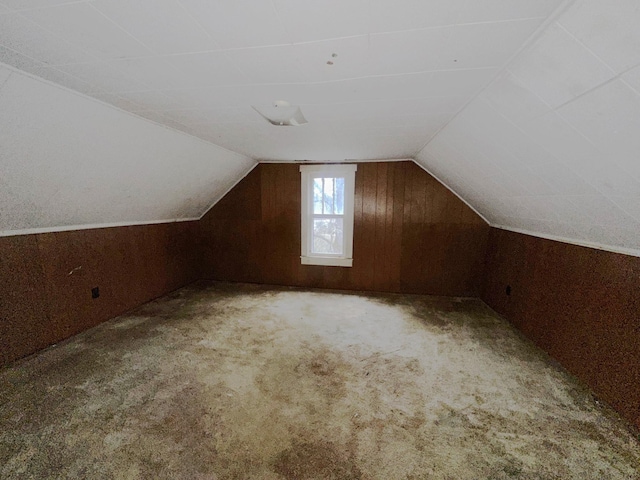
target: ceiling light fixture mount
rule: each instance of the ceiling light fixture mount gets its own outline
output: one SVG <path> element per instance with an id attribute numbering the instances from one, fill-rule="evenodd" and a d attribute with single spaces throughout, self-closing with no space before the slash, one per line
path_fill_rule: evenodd
<path id="1" fill-rule="evenodd" d="M 255 110 L 271 124 L 277 126 L 300 126 L 308 123 L 303 114 L 299 106 L 292 105 L 287 101 L 283 100 L 279 100 L 268 106 L 251 106 Z"/>

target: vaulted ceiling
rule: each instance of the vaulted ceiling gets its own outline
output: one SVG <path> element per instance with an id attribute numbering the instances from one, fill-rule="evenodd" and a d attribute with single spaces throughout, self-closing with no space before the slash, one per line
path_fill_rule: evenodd
<path id="1" fill-rule="evenodd" d="M 529 47 L 519 54 L 482 93 L 472 100 L 426 147 L 417 157 L 418 161 L 481 212 L 493 225 L 640 255 L 640 27 L 640 3 L 636 0 L 578 0 L 551 22 Z"/>
<path id="2" fill-rule="evenodd" d="M 452 116 L 496 75 L 498 71 L 558 6 L 561 0 L 241 0 L 89 0 L 0 0 L 5 12 L 0 18 L 0 61 L 87 94 L 144 117 L 175 128 L 256 159 L 287 160 L 332 160 L 413 157 Z M 269 104 L 281 99 L 300 105 L 309 123 L 300 129 L 274 129 L 250 107 Z"/>
<path id="3" fill-rule="evenodd" d="M 0 117 L 4 133 L 0 159 L 21 175 L 4 175 L 4 187 L 18 193 L 1 197 L 3 202 L 23 197 L 27 200 L 8 207 L 13 223 L 0 219 L 0 230 L 13 231 L 48 226 L 197 217 L 257 160 L 291 161 L 302 160 L 330 161 L 413 158 L 440 179 L 494 225 L 634 253 L 640 249 L 640 163 L 637 159 L 640 113 L 640 5 L 634 0 L 257 0 L 0 0 L 0 62 L 160 124 L 142 127 L 140 118 L 119 113 L 96 102 L 63 113 L 72 93 L 57 88 L 54 100 L 34 99 L 38 90 L 30 79 L 13 70 L 0 79 L 0 107 L 14 115 L 30 115 L 43 132 L 48 121 L 59 129 L 55 163 L 67 174 L 47 177 L 35 172 L 46 154 L 29 145 L 31 122 L 16 122 Z M 264 120 L 251 106 L 268 106 L 281 99 L 300 106 L 309 123 L 299 127 L 275 127 Z M 88 129 L 87 111 L 97 127 L 83 138 L 89 149 L 93 136 L 108 136 L 115 144 L 95 155 L 64 154 L 78 139 L 75 128 Z M 95 191 L 103 192 L 102 207 L 85 213 L 86 199 L 74 189 L 95 176 Z M 57 217 L 42 206 L 48 202 L 32 192 L 40 182 L 66 199 Z M 105 178 L 88 173 L 106 163 L 114 167 Z M 26 221 L 23 213 L 30 204 L 38 213 L 40 221 Z M 204 179 L 218 182 L 207 196 Z M 152 155 L 142 146 L 158 141 Z M 135 177 L 151 172 L 146 182 Z M 160 185 L 171 192 L 160 197 Z M 150 208 L 162 197 L 163 207 Z M 136 192 L 143 207 L 135 207 Z M 65 116 L 68 126 L 57 125 Z M 87 168 L 85 177 L 74 174 Z"/>

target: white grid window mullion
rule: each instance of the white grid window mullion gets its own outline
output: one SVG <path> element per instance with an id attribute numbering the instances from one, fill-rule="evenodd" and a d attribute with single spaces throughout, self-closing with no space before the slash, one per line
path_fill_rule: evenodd
<path id="1" fill-rule="evenodd" d="M 301 256 L 302 264 L 351 267 L 353 260 L 353 203 L 356 165 L 351 164 L 343 165 L 317 165 L 301 166 L 302 180 L 303 205 L 302 212 L 302 248 Z M 330 248 L 322 245 L 322 239 L 330 243 Z M 339 253 L 332 253 L 338 251 L 336 241 L 341 244 Z M 319 194 L 314 197 L 314 189 L 316 185 Z M 314 238 L 321 242 L 316 246 Z"/>

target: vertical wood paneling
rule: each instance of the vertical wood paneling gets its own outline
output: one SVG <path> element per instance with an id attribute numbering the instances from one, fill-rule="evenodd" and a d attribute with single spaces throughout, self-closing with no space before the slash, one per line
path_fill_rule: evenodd
<path id="1" fill-rule="evenodd" d="M 410 175 L 413 183 L 411 202 L 411 223 L 422 226 L 424 223 L 424 215 L 426 203 L 426 186 L 429 178 L 425 175 L 420 174 Z M 415 168 L 411 169 L 416 172 Z"/>
<path id="2" fill-rule="evenodd" d="M 350 268 L 307 266 L 300 265 L 300 180 L 298 166 L 293 164 L 260 165 L 217 204 L 201 222 L 194 222 L 101 229 L 1 238 L 0 279 L 0 310 L 2 334 L 2 361 L 6 363 L 92 326 L 197 279 L 199 275 L 224 280 L 362 290 L 398 291 L 450 295 L 474 295 L 478 289 L 478 278 L 488 226 L 444 188 L 412 162 L 359 163 L 356 179 L 354 247 L 354 266 Z M 92 301 L 90 293 L 93 286 L 100 286 L 100 298 Z"/>
<path id="3" fill-rule="evenodd" d="M 526 335 L 558 361 L 569 371 L 589 385 L 597 395 L 618 410 L 624 417 L 640 428 L 640 302 L 640 258 L 583 247 L 492 228 L 487 252 L 485 278 L 482 296 L 484 301 L 515 324 Z M 506 293 L 506 286 L 511 286 L 510 295 Z"/>
<path id="4" fill-rule="evenodd" d="M 374 256 L 375 254 L 375 241 L 377 182 L 377 164 L 373 163 L 366 163 L 359 166 L 355 176 L 362 175 L 364 184 L 363 189 L 363 220 L 362 227 L 363 239 L 360 252 L 358 252 L 358 267 L 362 272 L 362 280 L 360 288 L 367 290 L 374 290 L 375 268 Z"/>
<path id="5" fill-rule="evenodd" d="M 431 208 L 430 225 L 437 225 L 447 223 L 446 211 L 446 203 L 449 192 L 434 179 L 432 179 L 430 183 L 433 190 Z"/>
<path id="6" fill-rule="evenodd" d="M 261 262 L 261 275 L 265 283 L 276 283 L 275 278 L 275 271 L 278 267 L 278 260 L 276 257 L 276 251 L 278 247 L 278 241 L 272 241 L 276 238 L 277 232 L 274 226 L 274 219 L 276 212 L 275 201 L 276 203 L 274 175 L 276 173 L 274 169 L 266 169 L 261 176 L 262 192 L 261 202 L 262 208 L 262 230 L 260 238 L 264 241 L 263 247 L 265 258 L 269 261 Z M 227 225 L 227 228 L 232 229 L 232 219 Z M 237 241 L 242 242 L 243 239 L 238 238 Z M 233 264 L 229 265 L 232 269 Z"/>
<path id="7" fill-rule="evenodd" d="M 0 238 L 0 364 L 4 364 L 49 345 L 51 333 L 40 326 L 45 325 L 50 326 L 50 318 L 44 290 L 45 278 L 41 264 L 35 235 Z"/>
<path id="8" fill-rule="evenodd" d="M 394 198 L 393 192 L 396 169 L 397 165 L 393 162 L 388 164 L 386 183 L 386 198 L 385 221 L 385 238 L 383 248 L 384 254 L 384 275 L 382 285 L 383 289 L 389 289 L 393 283 L 393 266 L 394 260 L 392 256 L 393 222 L 393 210 L 394 206 L 393 202 Z"/>
<path id="9" fill-rule="evenodd" d="M 376 180 L 376 195 L 375 212 L 373 265 L 374 269 L 373 290 L 383 290 L 387 280 L 385 277 L 386 272 L 385 268 L 387 261 L 388 252 L 385 252 L 386 236 L 387 186 L 388 168 L 388 164 L 384 163 L 377 163 Z"/>
<path id="10" fill-rule="evenodd" d="M 428 178 L 426 183 L 425 190 L 425 201 L 424 222 L 428 225 L 436 223 L 438 220 L 436 209 L 439 208 L 435 202 L 436 196 L 436 188 L 438 184 L 434 179 Z"/>
<path id="11" fill-rule="evenodd" d="M 200 258 L 197 239 L 198 229 L 195 221 L 178 223 L 84 230 L 0 238 L 0 362 L 8 363 L 64 339 L 198 279 L 200 274 L 198 262 Z M 91 299 L 92 287 L 100 287 L 100 298 Z"/>
<path id="12" fill-rule="evenodd" d="M 428 182 L 428 175 L 424 175 L 414 164 L 409 164 L 407 180 L 410 184 L 410 189 L 406 192 L 408 196 L 409 218 L 403 229 L 403 247 L 401 263 L 401 286 L 403 291 L 417 293 L 421 291 L 427 276 L 431 275 L 429 262 L 434 250 L 429 246 L 433 238 L 426 234 L 424 217 L 426 198 L 426 186 Z"/>
<path id="13" fill-rule="evenodd" d="M 351 281 L 348 288 L 355 289 L 361 288 L 363 282 L 363 270 L 360 264 L 365 259 L 361 255 L 363 249 L 364 239 L 364 209 L 363 205 L 364 199 L 364 175 L 362 171 L 362 166 L 359 166 L 360 173 L 356 173 L 355 182 L 354 220 L 354 244 L 353 249 L 354 261 L 354 265 L 350 273 Z"/>
<path id="14" fill-rule="evenodd" d="M 393 164 L 395 169 L 393 188 L 393 211 L 392 234 L 390 242 L 390 254 L 389 254 L 391 274 L 389 291 L 400 291 L 400 282 L 401 266 L 398 260 L 402 258 L 402 246 L 404 213 L 405 179 L 407 167 L 406 162 L 398 163 Z"/>
<path id="15" fill-rule="evenodd" d="M 404 170 L 405 174 L 405 186 L 404 190 L 403 211 L 403 224 L 406 225 L 411 222 L 411 202 L 413 185 L 412 178 L 412 174 L 413 172 L 410 165 L 407 163 L 403 163 Z"/>
<path id="16" fill-rule="evenodd" d="M 90 296 L 92 286 L 86 262 L 85 244 L 84 239 L 85 232 L 81 231 L 42 234 L 37 236 L 38 247 L 45 279 L 44 286 L 44 293 L 48 300 L 52 331 L 56 332 L 56 337 L 66 338 L 79 332 L 91 326 L 93 322 L 91 309 L 92 305 L 83 299 Z M 105 300 L 97 299 L 98 304 Z"/>
<path id="17" fill-rule="evenodd" d="M 300 181 L 299 166 L 294 164 L 261 164 L 222 200 L 200 221 L 205 262 L 205 276 L 213 279 L 344 289 L 423 293 L 445 295 L 476 295 L 479 288 L 477 271 L 481 271 L 488 227 L 480 218 L 467 212 L 464 205 L 444 187 L 412 162 L 367 162 L 359 164 L 356 174 L 354 224 L 354 260 L 352 268 L 310 266 L 300 265 Z M 248 218 L 246 210 L 260 212 L 259 218 Z"/>

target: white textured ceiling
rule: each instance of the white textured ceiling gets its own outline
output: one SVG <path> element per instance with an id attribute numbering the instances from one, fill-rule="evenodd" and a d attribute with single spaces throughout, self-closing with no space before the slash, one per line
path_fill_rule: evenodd
<path id="1" fill-rule="evenodd" d="M 163 222 L 198 218 L 255 164 L 254 160 L 185 134 L 158 125 L 19 71 L 0 65 L 0 236 L 46 231 L 104 226 Z"/>
<path id="2" fill-rule="evenodd" d="M 417 157 L 418 161 L 471 204 L 494 225 L 640 255 L 640 2 L 636 0 L 578 0 L 552 22 L 532 45 L 519 54 L 495 80 L 439 133 Z"/>
<path id="3" fill-rule="evenodd" d="M 258 159 L 285 160 L 331 160 L 399 158 L 413 157 L 445 123 L 499 72 L 506 62 L 562 2 L 559 0 L 117 0 L 0 0 L 0 61 L 87 94 L 147 118 Z M 296 128 L 271 127 L 250 105 L 269 105 L 278 99 L 301 105 L 309 124 Z"/>
<path id="4" fill-rule="evenodd" d="M 95 0 L 0 0 L 0 61 L 151 120 L 259 160 L 279 161 L 414 158 L 449 186 L 494 225 L 640 255 L 640 2 L 634 0 Z M 267 105 L 279 99 L 300 105 L 310 124 L 300 127 L 271 127 L 250 106 Z M 223 162 L 209 172 L 227 179 L 239 172 Z M 174 200 L 175 216 L 185 216 Z"/>

